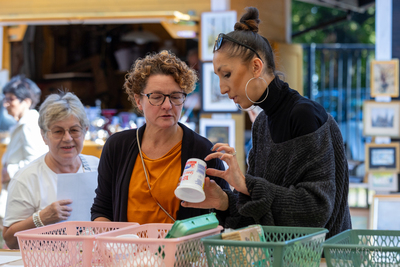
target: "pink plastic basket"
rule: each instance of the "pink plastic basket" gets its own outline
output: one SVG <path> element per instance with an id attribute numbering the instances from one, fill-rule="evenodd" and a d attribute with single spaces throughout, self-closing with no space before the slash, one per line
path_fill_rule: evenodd
<path id="1" fill-rule="evenodd" d="M 42 227 L 18 232 L 15 235 L 18 239 L 19 246 L 25 267 L 37 267 L 35 266 L 47 267 L 94 266 L 103 266 L 95 239 L 97 234 L 131 226 L 138 225 L 137 223 L 103 222 L 90 222 L 73 221 L 69 222 L 63 222 Z"/>
<path id="2" fill-rule="evenodd" d="M 103 261 L 105 267 L 117 266 L 126 267 L 147 266 L 151 267 L 192 266 L 207 266 L 207 260 L 203 244 L 200 239 L 206 236 L 218 234 L 222 231 L 223 227 L 219 225 L 217 228 L 179 238 L 172 238 L 164 239 L 173 224 L 145 224 L 138 226 L 133 226 L 96 236 Z M 139 236 L 139 238 L 123 238 L 117 236 L 132 234 Z"/>

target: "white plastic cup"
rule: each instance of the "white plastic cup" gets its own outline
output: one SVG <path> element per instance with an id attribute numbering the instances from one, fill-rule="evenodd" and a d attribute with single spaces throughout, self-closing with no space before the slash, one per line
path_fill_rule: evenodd
<path id="1" fill-rule="evenodd" d="M 176 197 L 184 201 L 193 203 L 197 203 L 201 202 L 205 200 L 204 186 L 204 182 L 206 175 L 206 171 L 207 165 L 203 160 L 195 158 L 191 158 L 187 160 L 184 171 L 182 175 L 181 180 L 179 186 L 175 189 L 175 193 Z"/>

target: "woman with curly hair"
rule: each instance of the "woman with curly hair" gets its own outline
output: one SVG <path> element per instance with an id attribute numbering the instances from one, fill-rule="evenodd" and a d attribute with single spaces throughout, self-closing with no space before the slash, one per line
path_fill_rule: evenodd
<path id="1" fill-rule="evenodd" d="M 179 122 L 183 104 L 188 93 L 193 92 L 197 78 L 194 71 L 174 55 L 165 51 L 137 60 L 126 76 L 124 88 L 133 106 L 143 113 L 146 123 L 139 129 L 128 130 L 114 134 L 109 138 L 104 146 L 99 166 L 98 186 L 94 203 L 91 210 L 92 220 L 137 222 L 141 224 L 148 223 L 173 223 L 176 219 L 180 220 L 208 213 L 209 210 L 187 208 L 180 206 L 180 200 L 175 197 L 174 193 L 184 169 L 186 162 L 189 158 L 198 158 L 203 159 L 211 153 L 212 143 L 205 138 L 200 136 Z M 229 191 L 229 184 L 221 178 L 206 178 L 205 187 L 216 184 Z M 207 167 L 216 169 L 224 170 L 224 165 L 220 159 L 214 159 L 207 162 Z"/>

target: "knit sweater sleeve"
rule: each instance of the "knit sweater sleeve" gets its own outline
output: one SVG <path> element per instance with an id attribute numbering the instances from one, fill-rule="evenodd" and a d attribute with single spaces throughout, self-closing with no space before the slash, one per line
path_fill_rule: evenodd
<path id="1" fill-rule="evenodd" d="M 240 215 L 253 218 L 256 223 L 271 225 L 310 227 L 324 227 L 331 219 L 337 195 L 343 195 L 336 190 L 344 190 L 341 184 L 345 183 L 347 167 L 347 163 L 343 151 L 343 144 L 340 133 L 330 121 L 313 133 L 285 142 L 275 147 L 272 141 L 265 141 L 266 135 L 267 123 L 261 122 L 254 126 L 253 131 L 257 131 L 264 140 L 255 138 L 252 154 L 249 158 L 249 170 L 246 176 L 246 185 L 250 195 L 239 194 L 236 207 Z M 344 181 L 337 182 L 338 176 Z M 265 155 L 265 159 L 259 159 Z"/>

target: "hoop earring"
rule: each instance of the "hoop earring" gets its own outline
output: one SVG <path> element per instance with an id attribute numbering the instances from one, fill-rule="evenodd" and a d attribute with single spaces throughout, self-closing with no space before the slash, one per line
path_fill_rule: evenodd
<path id="1" fill-rule="evenodd" d="M 265 83 L 267 86 L 267 93 L 264 99 L 258 102 L 256 102 L 250 99 L 247 93 L 248 84 L 254 79 L 257 79 L 254 77 L 250 79 L 249 80 L 246 84 L 245 89 L 246 98 L 247 96 L 248 100 L 254 104 L 259 104 L 265 101 L 269 94 L 269 88 L 267 82 L 262 77 L 258 77 L 258 79 L 262 79 Z"/>

